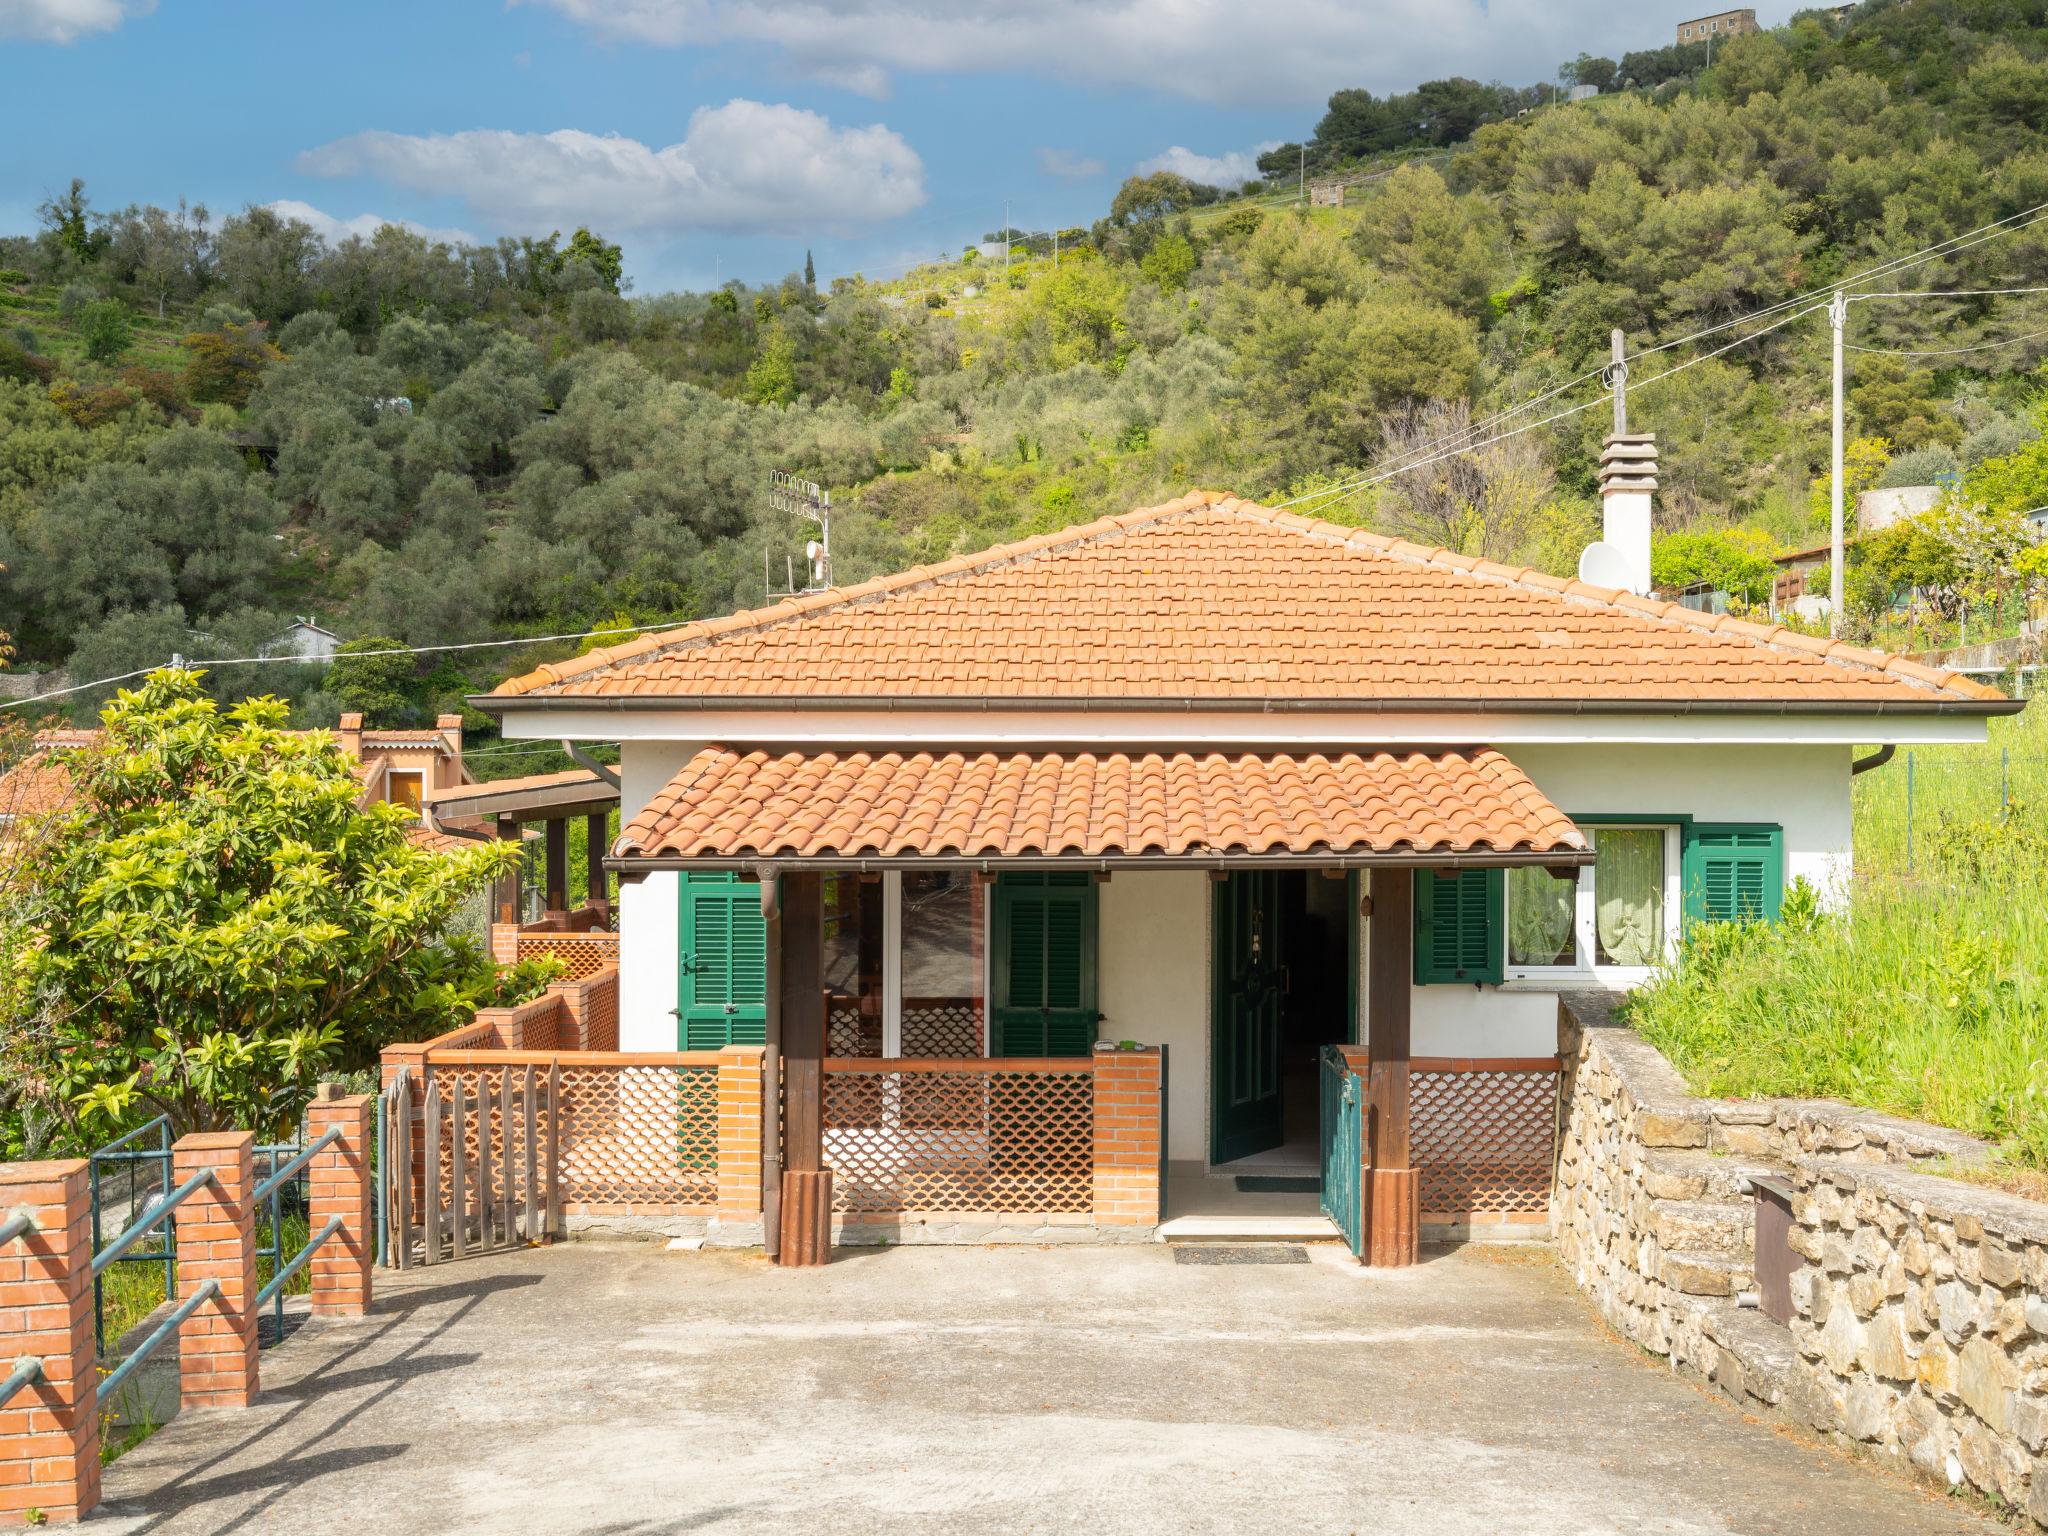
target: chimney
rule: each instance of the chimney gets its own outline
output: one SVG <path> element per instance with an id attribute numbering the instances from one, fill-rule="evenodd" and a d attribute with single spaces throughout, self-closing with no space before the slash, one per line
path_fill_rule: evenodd
<path id="1" fill-rule="evenodd" d="M 360 712 L 347 712 L 340 715 L 337 730 L 337 740 L 341 750 L 347 755 L 360 761 L 362 752 L 363 717 Z"/>
<path id="2" fill-rule="evenodd" d="M 459 713 L 447 713 L 437 716 L 435 727 L 442 737 L 452 760 L 442 768 L 443 782 L 439 787 L 449 787 L 462 782 L 463 730 L 463 716 Z"/>
<path id="3" fill-rule="evenodd" d="M 1657 453 L 1655 433 L 1627 433 L 1607 436 L 1598 471 L 1603 510 L 1603 541 L 1620 555 L 1626 567 L 1628 590 L 1642 595 L 1651 588 L 1652 500 L 1657 487 Z"/>

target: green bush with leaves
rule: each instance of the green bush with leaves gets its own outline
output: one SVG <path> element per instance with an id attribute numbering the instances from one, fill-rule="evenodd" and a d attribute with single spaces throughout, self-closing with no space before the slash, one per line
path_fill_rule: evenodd
<path id="1" fill-rule="evenodd" d="M 283 704 L 264 697 L 222 710 L 191 671 L 162 670 L 106 707 L 99 742 L 68 759 L 80 798 L 49 831 L 44 859 L 9 918 L 29 932 L 12 979 L 22 1004 L 6 1024 L 4 1069 L 29 1085 L 23 1097 L 88 1141 L 146 1114 L 167 1113 L 180 1133 L 238 1126 L 271 1138 L 290 1129 L 322 1076 L 366 1068 L 385 1042 L 437 1032 L 474 999 L 498 1000 L 535 982 L 528 974 L 501 981 L 480 955 L 443 937 L 461 902 L 517 859 L 516 849 L 488 842 L 445 853 L 415 845 L 399 807 L 361 804 L 355 765 L 326 735 L 287 732 Z"/>

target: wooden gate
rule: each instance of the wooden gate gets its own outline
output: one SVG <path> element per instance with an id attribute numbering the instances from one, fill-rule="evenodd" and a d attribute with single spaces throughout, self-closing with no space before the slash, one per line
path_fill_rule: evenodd
<path id="1" fill-rule="evenodd" d="M 1333 1044 L 1323 1047 L 1320 1076 L 1320 1108 L 1322 1210 L 1337 1226 L 1355 1255 L 1363 1257 L 1364 1223 L 1361 1181 L 1363 1116 L 1361 1087 L 1342 1046 Z"/>

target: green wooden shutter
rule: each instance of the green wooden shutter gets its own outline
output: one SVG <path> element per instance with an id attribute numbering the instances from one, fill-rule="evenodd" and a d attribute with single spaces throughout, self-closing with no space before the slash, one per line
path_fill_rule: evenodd
<path id="1" fill-rule="evenodd" d="M 999 1056 L 1072 1056 L 1091 1051 L 1099 1017 L 1096 1007 L 1096 890 L 1087 873 L 1059 871 L 1000 874 L 995 889 L 992 962 L 992 1054 Z"/>
<path id="2" fill-rule="evenodd" d="M 1783 831 L 1776 825 L 1725 825 L 1695 824 L 1687 829 L 1681 862 L 1685 921 L 1778 920 L 1783 892 Z"/>
<path id="3" fill-rule="evenodd" d="M 1417 984 L 1498 983 L 1502 980 L 1504 871 L 1498 869 L 1422 870 L 1414 876 L 1414 979 Z"/>
<path id="4" fill-rule="evenodd" d="M 758 884 L 726 873 L 681 876 L 679 911 L 678 1049 L 696 1051 L 717 1049 L 727 1044 L 765 1043 L 767 966 L 766 933 Z"/>

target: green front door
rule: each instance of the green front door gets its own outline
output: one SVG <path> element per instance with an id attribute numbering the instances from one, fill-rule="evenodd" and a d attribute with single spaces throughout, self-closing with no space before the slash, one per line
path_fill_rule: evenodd
<path id="1" fill-rule="evenodd" d="M 766 934 L 758 884 L 727 873 L 681 875 L 679 907 L 678 1050 L 716 1050 L 727 1044 L 765 1043 L 767 967 Z"/>
<path id="2" fill-rule="evenodd" d="M 1224 1163 L 1283 1144 L 1281 1069 L 1282 975 L 1279 935 L 1279 874 L 1273 870 L 1236 873 L 1215 885 L 1212 1032 L 1212 1162 Z"/>

